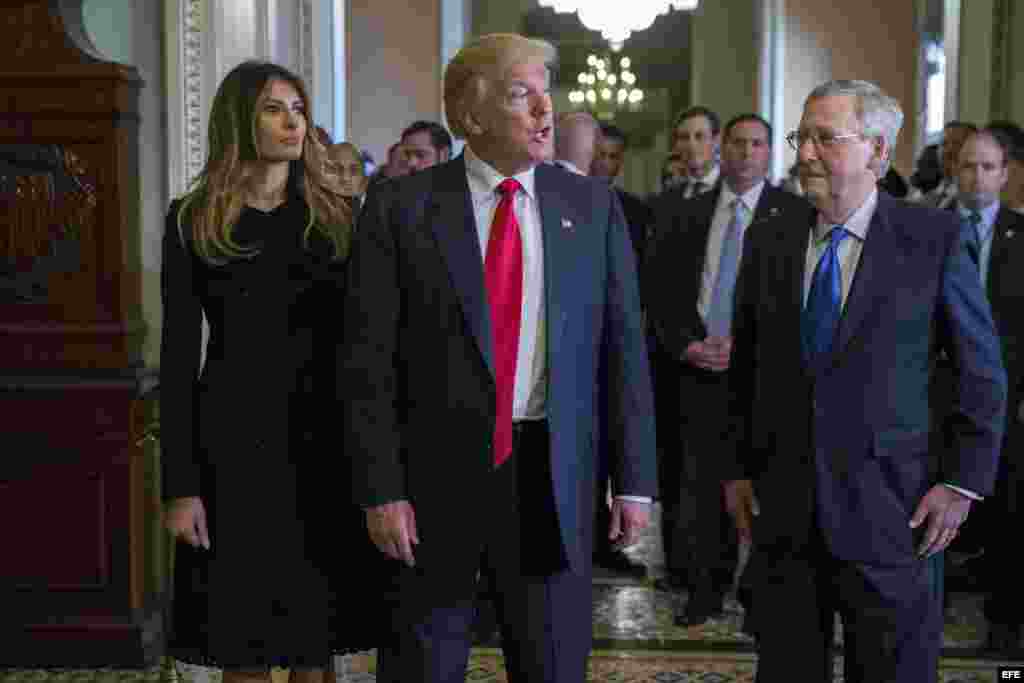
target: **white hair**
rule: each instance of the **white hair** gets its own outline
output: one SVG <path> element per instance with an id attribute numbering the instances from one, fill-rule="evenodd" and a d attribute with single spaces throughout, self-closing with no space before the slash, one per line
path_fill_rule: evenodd
<path id="1" fill-rule="evenodd" d="M 904 115 L 899 103 L 896 99 L 888 95 L 876 84 L 861 80 L 833 80 L 818 86 L 808 95 L 808 100 L 831 96 L 851 96 L 855 98 L 855 110 L 865 135 L 884 137 L 888 153 L 885 158 L 880 160 L 879 178 L 887 173 L 893 151 L 904 119 Z"/>

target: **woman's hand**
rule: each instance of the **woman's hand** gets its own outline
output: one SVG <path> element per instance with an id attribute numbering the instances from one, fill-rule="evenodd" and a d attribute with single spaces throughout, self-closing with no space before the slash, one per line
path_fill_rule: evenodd
<path id="1" fill-rule="evenodd" d="M 206 513 L 204 505 L 199 497 L 173 498 L 167 505 L 165 512 L 165 526 L 174 538 L 182 540 L 194 547 L 201 546 L 207 550 L 211 547 L 207 525 Z"/>

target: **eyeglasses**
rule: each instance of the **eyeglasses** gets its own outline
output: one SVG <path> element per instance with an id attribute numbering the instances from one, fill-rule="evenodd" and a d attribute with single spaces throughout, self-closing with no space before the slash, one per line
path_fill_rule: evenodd
<path id="1" fill-rule="evenodd" d="M 810 133 L 802 131 L 791 131 L 785 138 L 788 143 L 794 150 L 799 151 L 807 140 L 813 141 L 817 149 L 830 149 L 835 147 L 845 141 L 863 137 L 861 133 L 853 133 L 836 135 L 828 133 Z"/>

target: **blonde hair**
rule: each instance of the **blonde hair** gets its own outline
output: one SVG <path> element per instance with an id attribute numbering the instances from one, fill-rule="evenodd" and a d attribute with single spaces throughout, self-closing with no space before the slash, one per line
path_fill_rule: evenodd
<path id="1" fill-rule="evenodd" d="M 489 83 L 500 79 L 511 66 L 530 61 L 541 61 L 550 67 L 557 61 L 557 50 L 545 40 L 528 38 L 518 34 L 506 33 L 498 33 L 480 36 L 462 48 L 449 63 L 445 70 L 443 82 L 443 94 L 448 126 L 456 138 L 466 138 L 467 132 L 465 125 L 466 115 L 486 97 Z"/>
<path id="2" fill-rule="evenodd" d="M 177 216 L 178 230 L 184 238 L 184 224 L 190 224 L 193 247 L 198 256 L 211 265 L 223 265 L 233 260 L 254 257 L 260 249 L 241 245 L 234 240 L 233 231 L 244 207 L 243 185 L 250 173 L 246 162 L 260 159 L 257 141 L 257 104 L 272 80 L 282 80 L 294 86 L 302 100 L 308 121 L 310 102 L 303 80 L 283 67 L 267 62 L 247 61 L 234 68 L 222 82 L 214 98 L 210 115 L 207 162 L 181 203 Z M 337 187 L 336 180 L 325 171 L 326 148 L 318 139 L 315 126 L 307 122 L 301 160 L 289 162 L 289 187 L 297 189 L 302 195 L 309 210 L 302 240 L 308 249 L 310 235 L 315 230 L 331 244 L 334 258 L 341 261 L 347 257 L 351 235 L 352 213 Z"/>

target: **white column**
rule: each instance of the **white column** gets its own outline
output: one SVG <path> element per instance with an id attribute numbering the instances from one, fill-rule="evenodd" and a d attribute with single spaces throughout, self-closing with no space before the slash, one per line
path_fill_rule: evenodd
<path id="1" fill-rule="evenodd" d="M 761 115 L 772 124 L 773 130 L 771 166 L 769 172 L 771 179 L 778 180 L 783 178 L 787 170 L 784 163 L 786 148 L 785 112 L 783 91 L 785 68 L 784 56 L 785 52 L 784 40 L 785 28 L 785 0 L 761 0 L 761 4 L 757 27 L 760 46 L 760 65 L 759 110 Z"/>

